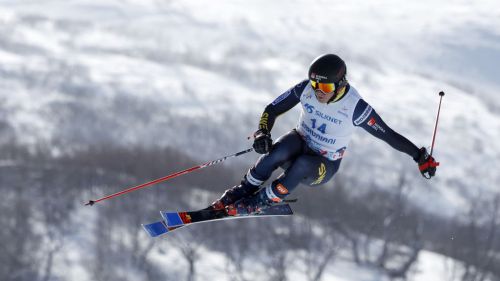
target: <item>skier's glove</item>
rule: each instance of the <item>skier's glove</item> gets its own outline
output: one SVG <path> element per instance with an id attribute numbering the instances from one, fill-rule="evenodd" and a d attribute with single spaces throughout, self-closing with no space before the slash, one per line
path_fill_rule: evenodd
<path id="1" fill-rule="evenodd" d="M 263 129 L 258 129 L 254 134 L 254 142 L 253 147 L 255 151 L 256 152 L 260 154 L 264 154 L 268 153 L 271 149 L 272 145 L 272 141 L 270 133 L 267 130 Z"/>
<path id="2" fill-rule="evenodd" d="M 439 162 L 436 162 L 434 158 L 428 154 L 428 153 L 425 147 L 421 147 L 419 155 L 417 161 L 419 169 L 423 177 L 429 179 L 434 176 L 435 176 L 436 171 L 436 167 L 439 166 Z"/>

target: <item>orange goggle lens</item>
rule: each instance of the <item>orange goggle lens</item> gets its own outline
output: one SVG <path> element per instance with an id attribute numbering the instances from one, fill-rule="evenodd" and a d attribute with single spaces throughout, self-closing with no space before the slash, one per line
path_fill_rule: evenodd
<path id="1" fill-rule="evenodd" d="M 311 80 L 311 87 L 312 85 L 313 89 L 318 90 L 318 89 L 324 92 L 325 93 L 330 93 L 334 91 L 335 89 L 336 88 L 334 83 L 319 83 L 315 81 Z"/>

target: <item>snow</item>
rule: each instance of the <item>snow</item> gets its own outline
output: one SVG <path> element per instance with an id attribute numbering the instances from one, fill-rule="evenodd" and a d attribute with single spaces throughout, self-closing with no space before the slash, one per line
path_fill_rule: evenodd
<path id="1" fill-rule="evenodd" d="M 453 259 L 428 251 L 421 251 L 417 262 L 415 268 L 409 276 L 409 280 L 421 280 L 432 281 L 453 280 L 453 274 L 450 270 L 450 265 L 453 261 Z M 322 280 L 337 281 L 350 281 L 354 280 L 361 281 L 387 281 L 391 280 L 375 269 L 355 265 L 352 260 L 340 257 L 336 259 L 332 266 L 327 267 Z M 234 280 L 234 276 L 229 276 L 226 271 L 226 267 L 230 264 L 226 256 L 216 252 L 207 251 L 205 248 L 198 248 L 201 260 L 197 264 L 197 271 L 202 274 L 201 278 L 207 280 Z M 186 266 L 185 262 L 172 262 L 178 260 L 181 254 L 175 249 L 164 251 L 155 251 L 152 257 L 159 265 L 167 263 L 172 265 L 167 269 L 171 272 L 175 271 L 185 272 Z M 298 253 L 290 252 L 288 255 L 292 257 L 290 260 L 294 264 L 287 270 L 287 275 L 290 280 L 308 280 L 304 272 L 305 265 L 293 258 Z M 244 276 L 265 276 L 268 269 L 260 267 L 257 263 L 252 268 L 251 272 L 246 272 Z"/>
<path id="2" fill-rule="evenodd" d="M 191 247 L 195 247 L 199 258 L 196 262 L 197 279 L 202 280 L 235 280 L 228 269 L 231 263 L 227 256 L 219 252 L 212 251 L 201 245 L 181 239 L 184 235 L 179 231 L 155 239 L 155 246 L 147 259 L 161 268 L 166 275 L 175 280 L 183 279 L 188 273 L 188 265 L 179 248 L 176 244 L 182 243 Z M 88 234 L 94 231 L 99 210 L 94 208 L 78 208 L 72 215 L 75 219 L 67 226 L 68 232 L 59 255 L 55 255 L 53 276 L 51 280 L 61 280 L 84 281 L 92 280 L 92 274 L 89 270 L 88 265 L 93 263 L 93 236 Z M 341 281 L 389 281 L 390 279 L 374 268 L 355 265 L 349 252 L 339 252 L 333 263 L 328 264 L 322 280 Z M 413 267 L 408 280 L 424 280 L 429 281 L 454 280 L 453 264 L 454 260 L 436 253 L 424 250 L 419 253 L 418 260 Z M 291 264 L 287 271 L 287 276 L 292 280 L 307 280 L 305 273 L 306 266 L 301 259 L 295 259 L 301 252 L 289 251 L 287 255 Z M 251 265 L 247 264 L 245 276 L 257 278 L 269 275 L 269 268 L 264 267 L 262 263 L 253 263 L 252 260 L 266 258 L 263 256 L 246 258 Z M 124 270 L 121 266 L 116 272 L 123 275 L 128 280 L 138 280 L 143 277 L 142 273 Z M 120 241 L 127 241 L 127 237 L 123 237 L 123 233 L 117 232 L 116 235 L 120 236 Z M 195 225 L 181 231 L 189 232 L 195 232 Z M 35 221 L 36 227 L 43 231 L 44 225 Z M 201 190 L 198 197 L 206 197 Z M 149 242 L 144 233 L 144 244 Z M 48 241 L 44 241 L 45 245 L 49 247 Z"/>
<path id="3" fill-rule="evenodd" d="M 54 267 L 52 280 L 62 280 L 83 281 L 92 280 L 92 272 L 88 270 L 88 266 L 92 261 L 92 255 L 93 245 L 95 242 L 92 235 L 89 235 L 89 231 L 93 231 L 98 214 L 97 209 L 85 208 L 77 208 L 74 214 L 76 219 L 72 221 L 72 225 L 68 226 L 69 232 L 66 237 L 62 238 L 64 242 L 61 250 L 55 254 Z"/>
<path id="4" fill-rule="evenodd" d="M 424 251 L 426 252 L 421 253 L 419 259 L 419 263 L 417 267 L 417 273 L 414 280 L 438 281 L 445 280 L 451 280 L 452 274 L 449 270 L 449 267 L 445 264 L 453 260 L 446 257 L 435 253 Z"/>

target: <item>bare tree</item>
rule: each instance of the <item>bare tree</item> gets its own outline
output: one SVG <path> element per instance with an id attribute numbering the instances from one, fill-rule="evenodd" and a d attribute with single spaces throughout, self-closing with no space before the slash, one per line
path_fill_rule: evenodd
<path id="1" fill-rule="evenodd" d="M 338 221 L 332 222 L 336 229 L 349 243 L 354 261 L 359 265 L 375 267 L 386 273 L 389 277 L 396 278 L 405 278 L 411 266 L 417 261 L 419 252 L 423 248 L 422 237 L 423 230 L 421 221 L 418 216 L 410 211 L 406 198 L 407 190 L 404 177 L 401 176 L 396 187 L 397 193 L 389 195 L 393 198 L 388 202 L 384 196 L 381 200 L 379 195 L 374 194 L 370 194 L 365 198 L 370 200 L 370 209 L 364 210 L 364 215 L 355 217 L 348 221 Z M 364 216 L 368 214 L 373 217 L 368 219 Z M 355 224 L 350 220 L 356 220 Z M 363 225 L 359 225 L 360 221 Z"/>
<path id="2" fill-rule="evenodd" d="M 460 279 L 463 281 L 481 281 L 494 279 L 499 273 L 496 266 L 500 261 L 498 254 L 500 251 L 500 239 L 497 237 L 500 229 L 500 193 L 492 198 L 484 198 L 479 197 L 471 201 L 471 206 L 464 220 L 467 223 L 462 227 L 458 227 L 455 232 L 459 234 L 451 246 L 451 252 L 456 259 L 455 263 L 461 264 L 462 272 Z"/>
<path id="3" fill-rule="evenodd" d="M 266 268 L 268 272 L 269 280 L 273 280 L 284 281 L 288 280 L 287 273 L 288 268 L 292 265 L 293 261 L 289 254 L 293 244 L 293 231 L 288 227 L 278 227 L 278 224 L 273 224 L 274 219 L 271 218 L 262 223 L 261 229 L 263 233 L 261 241 L 264 245 L 260 246 L 265 249 L 265 255 L 266 253 L 265 261 L 267 265 Z"/>
<path id="4" fill-rule="evenodd" d="M 331 224 L 325 223 L 319 223 L 315 224 L 312 220 L 307 219 L 294 228 L 294 232 L 301 236 L 300 238 L 304 252 L 302 257 L 305 265 L 306 275 L 309 281 L 318 281 L 322 280 L 325 271 L 328 265 L 332 263 L 338 251 L 343 247 L 344 243 L 343 239 L 338 234 Z"/>
<path id="5" fill-rule="evenodd" d="M 31 196 L 28 186 L 33 182 L 30 179 L 32 175 L 30 171 L 22 171 L 23 168 L 14 167 L 7 169 L 2 169 L 2 174 L 0 177 L 0 190 L 2 193 L 2 204 L 0 204 L 0 210 L 2 214 L 0 218 L 1 229 L 0 230 L 0 254 L 0 275 L 2 279 L 10 281 L 35 280 L 39 279 L 39 262 L 36 255 L 40 248 L 40 237 L 33 228 L 34 210 L 30 208 Z M 19 180 L 19 174 L 23 174 L 23 180 Z"/>
<path id="6" fill-rule="evenodd" d="M 228 258 L 228 265 L 225 267 L 227 272 L 234 280 L 245 281 L 255 280 L 254 267 L 254 261 L 248 264 L 250 258 L 258 256 L 258 252 L 254 251 L 256 243 L 254 235 L 248 235 L 248 233 L 252 233 L 252 224 L 242 222 L 238 222 L 235 224 L 231 225 L 227 222 L 224 226 L 226 228 L 226 233 L 231 233 L 231 235 L 224 235 L 224 249 Z M 250 273 L 246 273 L 247 269 Z"/>
<path id="7" fill-rule="evenodd" d="M 197 262 L 201 259 L 200 250 L 203 244 L 203 239 L 202 235 L 193 228 L 186 228 L 170 234 L 169 239 L 169 246 L 178 249 L 187 264 L 186 281 L 195 281 L 198 273 L 197 270 Z"/>

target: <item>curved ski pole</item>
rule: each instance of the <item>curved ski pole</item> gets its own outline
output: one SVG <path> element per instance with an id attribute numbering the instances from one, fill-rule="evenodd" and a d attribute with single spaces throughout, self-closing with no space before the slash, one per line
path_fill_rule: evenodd
<path id="1" fill-rule="evenodd" d="M 183 170 L 169 175 L 146 183 L 136 186 L 128 188 L 119 192 L 94 200 L 90 200 L 84 205 L 91 206 L 96 203 L 116 197 L 128 193 L 150 186 L 159 183 L 176 177 L 182 175 L 207 167 L 220 163 L 232 157 L 236 157 L 247 153 L 253 151 L 253 147 L 248 149 L 244 150 L 231 155 L 225 156 L 219 159 L 214 160 L 206 163 Z"/>

